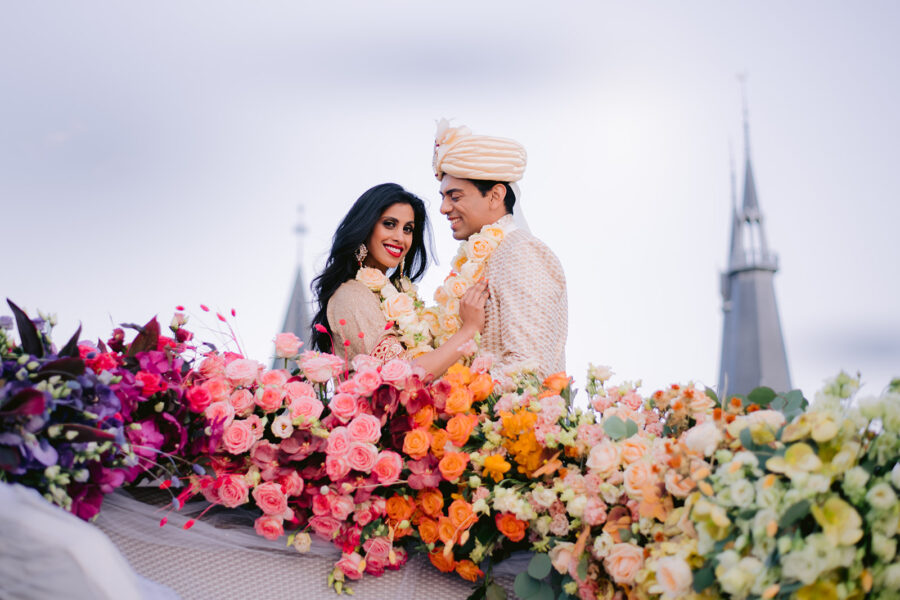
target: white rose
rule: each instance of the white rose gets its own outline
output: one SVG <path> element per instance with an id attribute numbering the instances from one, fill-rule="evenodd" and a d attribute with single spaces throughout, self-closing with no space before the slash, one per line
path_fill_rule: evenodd
<path id="1" fill-rule="evenodd" d="M 692 573 L 690 568 L 683 558 L 676 556 L 668 556 L 657 561 L 656 566 L 656 573 L 657 581 L 662 588 L 665 595 L 672 597 L 682 597 L 687 593 L 693 581 Z"/>
<path id="2" fill-rule="evenodd" d="M 710 456 L 717 448 L 722 439 L 722 434 L 716 425 L 711 422 L 706 422 L 697 425 L 687 431 L 684 437 L 684 443 L 691 451 L 699 453 L 705 456 Z"/>
<path id="3" fill-rule="evenodd" d="M 888 590 L 900 590 L 900 563 L 895 563 L 890 565 L 884 570 L 883 577 L 884 587 Z"/>
<path id="4" fill-rule="evenodd" d="M 844 475 L 844 485 L 851 490 L 859 490 L 863 488 L 868 481 L 870 476 L 868 472 L 864 469 L 862 467 L 856 466 L 847 471 Z"/>
<path id="5" fill-rule="evenodd" d="M 356 279 L 368 287 L 371 291 L 378 292 L 387 284 L 388 280 L 384 273 L 377 269 L 366 267 L 358 269 Z"/>
<path id="6" fill-rule="evenodd" d="M 879 482 L 870 489 L 866 496 L 869 503 L 874 509 L 884 511 L 890 509 L 897 501 L 897 496 L 893 489 L 886 482 Z"/>

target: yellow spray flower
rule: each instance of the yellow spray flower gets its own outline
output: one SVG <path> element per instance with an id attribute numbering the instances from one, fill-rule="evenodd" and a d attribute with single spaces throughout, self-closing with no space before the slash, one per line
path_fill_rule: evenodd
<path id="1" fill-rule="evenodd" d="M 853 545 L 861 539 L 863 534 L 861 517 L 851 505 L 836 496 L 831 496 L 822 506 L 814 505 L 811 509 L 814 518 L 822 528 L 825 535 L 832 544 L 839 545 Z"/>
<path id="2" fill-rule="evenodd" d="M 495 482 L 499 482 L 507 471 L 511 468 L 511 464 L 504 459 L 502 455 L 496 454 L 487 457 L 484 461 L 484 476 L 491 476 Z"/>

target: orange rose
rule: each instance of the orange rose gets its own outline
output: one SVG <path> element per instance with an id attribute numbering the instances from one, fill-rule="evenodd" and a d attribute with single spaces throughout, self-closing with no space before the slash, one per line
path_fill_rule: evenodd
<path id="1" fill-rule="evenodd" d="M 428 488 L 420 491 L 417 497 L 418 505 L 427 516 L 436 517 L 440 515 L 444 505 L 444 501 L 443 496 L 440 491 L 435 488 Z"/>
<path id="2" fill-rule="evenodd" d="M 474 428 L 478 422 L 478 416 L 470 414 L 457 414 L 450 419 L 447 424 L 447 429 L 446 433 L 452 443 L 458 447 L 462 447 L 468 440 Z"/>
<path id="3" fill-rule="evenodd" d="M 444 548 L 443 546 L 437 546 L 433 551 L 429 553 L 429 559 L 434 566 L 439 570 L 446 573 L 454 571 L 456 566 L 456 562 L 452 555 L 446 557 L 443 552 Z"/>
<path id="4" fill-rule="evenodd" d="M 444 449 L 448 440 L 448 432 L 442 429 L 436 429 L 431 432 L 432 437 L 431 448 L 433 455 L 437 458 L 443 457 L 444 453 Z"/>
<path id="5" fill-rule="evenodd" d="M 458 562 L 456 566 L 456 571 L 462 578 L 475 583 L 480 577 L 484 576 L 484 572 L 477 567 L 472 561 L 467 559 Z"/>
<path id="6" fill-rule="evenodd" d="M 445 411 L 450 414 L 464 413 L 469 411 L 474 400 L 474 394 L 467 386 L 455 386 L 447 399 L 445 407 Z"/>
<path id="7" fill-rule="evenodd" d="M 495 520 L 498 530 L 509 539 L 515 542 L 520 541 L 524 538 L 527 525 L 527 523 L 518 519 L 511 513 L 502 513 L 496 515 Z"/>
<path id="8" fill-rule="evenodd" d="M 621 449 L 621 455 L 624 462 L 630 464 L 638 461 L 648 452 L 648 446 L 647 441 L 637 436 L 632 436 L 622 442 Z"/>
<path id="9" fill-rule="evenodd" d="M 472 375 L 470 369 L 466 366 L 460 363 L 456 363 L 448 369 L 444 376 L 445 380 L 452 384 L 465 385 L 469 384 L 472 380 Z"/>
<path id="10" fill-rule="evenodd" d="M 427 430 L 433 422 L 435 414 L 433 405 L 428 405 L 423 407 L 412 416 L 414 423 L 415 421 L 416 426 Z"/>
<path id="11" fill-rule="evenodd" d="M 386 505 L 386 512 L 389 519 L 396 523 L 409 519 L 413 514 L 415 506 L 411 500 L 399 495 L 395 495 L 387 500 Z"/>
<path id="12" fill-rule="evenodd" d="M 457 499 L 449 505 L 448 512 L 450 520 L 454 527 L 464 530 L 472 526 L 477 521 L 471 504 L 462 499 Z"/>
<path id="13" fill-rule="evenodd" d="M 552 390 L 557 394 L 558 394 L 569 385 L 569 376 L 563 371 L 549 375 L 543 382 L 544 386 Z"/>
<path id="14" fill-rule="evenodd" d="M 429 518 L 424 518 L 419 521 L 418 530 L 422 541 L 427 544 L 436 542 L 438 539 L 438 527 L 437 522 Z"/>
<path id="15" fill-rule="evenodd" d="M 467 387 L 473 392 L 476 401 L 481 401 L 487 398 L 493 390 L 493 381 L 490 375 L 483 373 L 479 373 Z"/>
<path id="16" fill-rule="evenodd" d="M 460 477 L 468 464 L 469 460 L 469 454 L 462 452 L 446 452 L 444 456 L 440 461 L 438 465 L 440 471 L 445 480 L 452 482 Z"/>
<path id="17" fill-rule="evenodd" d="M 406 433 L 403 445 L 403 451 L 411 457 L 415 459 L 423 459 L 428 453 L 431 442 L 431 435 L 425 430 L 421 428 L 417 428 Z"/>
<path id="18" fill-rule="evenodd" d="M 438 536 L 444 544 L 454 543 L 458 538 L 459 531 L 453 524 L 448 517 L 441 516 L 438 521 Z"/>

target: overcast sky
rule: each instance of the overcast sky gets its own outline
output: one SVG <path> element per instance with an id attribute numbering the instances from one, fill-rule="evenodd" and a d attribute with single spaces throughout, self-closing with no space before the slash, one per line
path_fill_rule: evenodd
<path id="1" fill-rule="evenodd" d="M 735 74 L 747 72 L 752 162 L 770 246 L 781 256 L 776 289 L 793 382 L 809 394 L 838 369 L 860 370 L 873 394 L 900 372 L 900 174 L 897 145 L 900 134 L 899 4 L 892 2 L 510 2 L 418 2 L 157 2 L 142 5 L 93 2 L 5 3 L 0 24 L 0 218 L 4 251 L 0 291 L 27 309 L 57 312 L 60 342 L 81 322 L 88 337 L 106 337 L 116 323 L 170 318 L 175 304 L 237 310 L 236 326 L 248 355 L 266 362 L 284 316 L 299 252 L 294 229 L 304 205 L 303 267 L 308 279 L 321 267 L 335 227 L 354 200 L 372 184 L 397 181 L 428 201 L 441 265 L 432 266 L 420 289 L 429 297 L 445 273 L 457 245 L 439 211 L 438 187 L 430 167 L 435 119 L 446 116 L 481 133 L 515 138 L 526 146 L 530 162 L 521 185 L 531 230 L 553 248 L 567 270 L 569 301 L 568 369 L 582 386 L 587 362 L 611 365 L 621 379 L 643 379 L 647 393 L 672 382 L 716 383 L 721 339 L 720 272 L 726 264 L 730 218 L 730 150 L 742 185 L 741 93 Z"/>

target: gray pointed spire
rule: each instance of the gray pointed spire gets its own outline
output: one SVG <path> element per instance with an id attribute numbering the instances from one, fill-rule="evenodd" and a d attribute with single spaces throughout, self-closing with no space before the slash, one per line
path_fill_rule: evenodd
<path id="1" fill-rule="evenodd" d="M 732 165 L 732 227 L 728 271 L 722 274 L 723 320 L 722 350 L 718 390 L 720 395 L 745 394 L 759 386 L 768 386 L 779 392 L 790 391 L 790 377 L 774 289 L 774 275 L 778 268 L 778 257 L 769 250 L 765 235 L 749 151 L 749 130 L 745 100 L 744 107 L 744 128 L 746 163 L 742 202 L 739 209 L 735 197 L 734 169 Z"/>
<path id="2" fill-rule="evenodd" d="M 304 210 L 303 206 L 298 206 L 299 221 L 294 230 L 298 237 L 295 278 L 283 325 L 280 332 L 291 332 L 304 342 L 304 346 L 301 350 L 309 348 L 310 339 L 311 311 L 311 305 L 307 297 L 307 292 L 302 265 L 303 238 L 307 230 L 302 217 Z M 283 360 L 273 358 L 272 368 L 284 368 Z"/>

